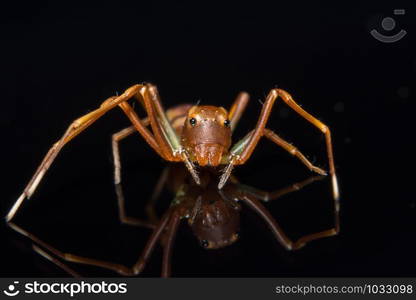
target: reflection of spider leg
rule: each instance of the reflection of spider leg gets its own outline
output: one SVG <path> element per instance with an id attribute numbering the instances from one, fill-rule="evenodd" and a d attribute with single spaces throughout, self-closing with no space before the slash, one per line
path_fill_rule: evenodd
<path id="1" fill-rule="evenodd" d="M 159 219 L 156 213 L 155 208 L 156 203 L 160 196 L 167 181 L 169 173 L 169 170 L 170 166 L 167 166 L 162 172 L 155 187 L 149 200 L 145 208 L 147 215 L 151 223 L 157 223 Z"/>
<path id="2" fill-rule="evenodd" d="M 158 225 L 153 231 L 147 242 L 145 247 L 140 257 L 132 267 L 127 267 L 120 264 L 80 256 L 63 252 L 57 249 L 11 222 L 9 224 L 14 230 L 31 239 L 35 243 L 52 254 L 68 262 L 71 262 L 89 265 L 105 268 L 116 272 L 122 275 L 127 276 L 137 275 L 142 271 L 154 249 L 159 238 L 171 219 L 172 212 L 170 209 L 162 218 Z M 41 254 L 45 257 L 49 259 L 49 256 L 59 267 L 59 262 L 55 262 L 53 257 L 48 254 L 44 255 L 42 250 L 40 250 Z"/>
<path id="3" fill-rule="evenodd" d="M 285 247 L 288 250 L 293 250 L 293 242 L 288 238 L 275 220 L 266 208 L 256 198 L 249 195 L 247 195 L 242 198 L 250 207 L 264 219 L 281 245 Z"/>
<path id="4" fill-rule="evenodd" d="M 302 247 L 311 241 L 319 239 L 336 235 L 339 233 L 339 217 L 337 214 L 335 217 L 335 223 L 334 227 L 326 230 L 306 235 L 300 238 L 296 241 L 294 249 L 298 249 Z"/>
<path id="5" fill-rule="evenodd" d="M 55 264 L 57 266 L 65 271 L 72 276 L 76 278 L 78 278 L 83 277 L 68 266 L 62 262 L 58 259 L 54 257 L 35 244 L 32 245 L 33 250 L 43 257 Z"/>
<path id="6" fill-rule="evenodd" d="M 132 225 L 153 228 L 155 227 L 154 223 L 143 221 L 133 217 L 127 216 L 125 210 L 125 201 L 122 189 L 120 172 L 121 168 L 121 163 L 119 151 L 119 142 L 125 138 L 136 132 L 135 126 L 130 126 L 112 135 L 112 145 L 114 165 L 115 188 L 118 201 L 119 216 L 121 223 Z M 149 122 L 148 118 L 146 118 L 141 121 L 144 126 L 148 126 Z"/>
<path id="7" fill-rule="evenodd" d="M 281 188 L 272 192 L 265 191 L 246 185 L 242 184 L 238 184 L 239 189 L 243 190 L 245 192 L 250 194 L 263 201 L 268 202 L 279 198 L 287 194 L 297 191 L 310 184 L 316 181 L 324 179 L 326 177 L 321 175 L 312 176 L 302 181 L 295 183 L 283 188 Z"/>
<path id="8" fill-rule="evenodd" d="M 300 238 L 294 242 L 289 239 L 273 217 L 263 204 L 254 197 L 250 195 L 246 195 L 243 199 L 251 208 L 263 218 L 272 231 L 278 241 L 288 250 L 295 250 L 301 248 L 306 244 L 311 241 L 322 238 L 332 236 L 338 234 L 339 230 L 339 217 L 337 211 L 335 211 L 335 224 L 333 228 L 319 232 L 306 235 Z"/>
<path id="9" fill-rule="evenodd" d="M 263 205 L 255 199 L 262 200 L 266 202 L 274 200 L 292 192 L 297 191 L 310 184 L 318 180 L 322 180 L 325 176 L 312 176 L 305 180 L 272 192 L 263 191 L 247 185 L 239 184 L 239 187 L 246 195 L 244 199 L 256 212 L 262 216 L 272 229 L 279 241 L 288 249 L 298 249 L 302 247 L 307 243 L 314 240 L 335 235 L 339 233 L 339 211 L 337 208 L 337 202 L 334 198 L 334 227 L 323 231 L 306 235 L 300 238 L 294 243 L 287 238 L 274 219 Z"/>
<path id="10" fill-rule="evenodd" d="M 174 212 L 168 225 L 167 232 L 167 239 L 166 243 L 164 247 L 164 251 L 162 265 L 162 269 L 161 276 L 164 277 L 170 277 L 171 271 L 171 258 L 173 246 L 176 235 L 176 233 L 180 223 L 180 215 Z"/>
<path id="11" fill-rule="evenodd" d="M 150 221 L 145 221 L 125 215 L 125 202 L 121 184 L 115 184 L 115 187 L 118 200 L 119 213 L 121 222 L 125 224 L 145 227 L 153 229 L 156 229 L 159 219 L 156 215 L 154 209 L 154 205 L 163 188 L 168 176 L 169 167 L 166 167 L 163 171 L 160 177 L 150 200 L 146 207 L 147 214 Z M 164 253 L 164 258 L 162 272 L 163 277 L 170 277 L 170 259 L 173 241 L 175 237 L 177 228 L 179 224 L 178 225 L 172 216 L 172 221 L 165 226 L 166 235 L 160 235 L 159 240 L 168 238 L 168 241 L 163 241 Z M 53 256 L 36 244 L 33 244 L 34 251 L 50 261 L 74 277 L 81 277 L 78 273 L 58 259 Z M 19 227 L 20 233 L 30 237 L 33 241 L 37 242 L 40 240 L 27 232 L 25 232 Z M 50 251 L 55 254 L 61 252 L 48 245 L 48 247 L 44 247 L 49 250 L 53 249 L 56 251 Z M 119 131 L 126 133 L 129 127 Z M 17 230 L 17 226 L 13 224 L 15 230 Z M 63 257 L 58 255 L 59 258 L 66 259 Z M 42 245 L 47 244 L 42 241 Z M 167 233 L 166 230 L 170 230 Z"/>
<path id="12" fill-rule="evenodd" d="M 168 175 L 169 167 L 166 167 L 162 172 L 155 187 L 151 197 L 146 205 L 145 209 L 148 219 L 147 221 L 142 220 L 135 218 L 127 216 L 125 209 L 125 201 L 124 194 L 122 188 L 122 184 L 115 184 L 115 188 L 118 201 L 119 215 L 120 221 L 125 224 L 147 227 L 148 228 L 154 229 L 156 225 L 159 221 L 159 219 L 155 211 L 155 205 L 158 198 L 159 198 L 167 179 Z"/>
<path id="13" fill-rule="evenodd" d="M 120 184 L 115 184 L 116 193 L 118 202 L 119 216 L 121 223 L 136 226 L 140 226 L 153 229 L 156 227 L 155 223 L 153 222 L 141 220 L 140 219 L 128 216 L 127 215 L 125 211 L 125 202 L 124 195 L 122 189 L 122 185 Z"/>

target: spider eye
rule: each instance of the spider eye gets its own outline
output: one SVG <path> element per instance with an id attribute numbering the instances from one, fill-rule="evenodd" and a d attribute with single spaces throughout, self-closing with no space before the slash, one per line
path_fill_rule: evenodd
<path id="1" fill-rule="evenodd" d="M 230 125 L 230 119 L 229 121 L 228 119 L 224 121 L 224 125 L 225 127 L 229 127 Z"/>
<path id="2" fill-rule="evenodd" d="M 209 244 L 207 240 L 201 240 L 200 244 L 201 244 L 202 247 L 207 248 Z"/>
<path id="3" fill-rule="evenodd" d="M 196 122 L 197 122 L 195 118 L 191 118 L 189 121 L 192 126 L 195 126 Z"/>

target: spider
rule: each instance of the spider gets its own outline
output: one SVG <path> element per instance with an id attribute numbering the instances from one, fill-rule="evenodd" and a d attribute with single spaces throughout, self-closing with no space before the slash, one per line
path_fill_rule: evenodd
<path id="1" fill-rule="evenodd" d="M 197 185 L 183 165 L 170 164 L 162 173 L 146 208 L 149 220 L 142 220 L 127 216 L 125 212 L 125 202 L 121 184 L 115 185 L 121 223 L 151 228 L 153 231 L 136 263 L 130 267 L 124 265 L 63 252 L 14 224 L 13 227 L 26 235 L 34 242 L 33 248 L 36 252 L 55 264 L 74 277 L 81 277 L 79 273 L 60 260 L 61 259 L 67 262 L 88 265 L 105 268 L 124 276 L 138 275 L 145 267 L 158 241 L 163 246 L 163 256 L 161 277 L 171 277 L 171 259 L 175 237 L 181 220 L 185 219 L 202 247 L 206 249 L 216 249 L 226 247 L 239 240 L 241 201 L 256 212 L 267 224 L 278 242 L 287 250 L 297 250 L 314 240 L 335 235 L 339 232 L 339 218 L 338 211 L 334 210 L 334 226 L 329 229 L 305 235 L 294 241 L 288 237 L 271 214 L 261 202 L 271 202 L 326 177 L 321 175 L 312 176 L 302 181 L 271 192 L 260 190 L 241 183 L 233 174 L 221 190 L 218 189 L 216 180 L 219 170 L 205 168 L 200 174 L 200 184 Z M 165 185 L 175 196 L 170 206 L 159 220 L 157 216 L 154 205 Z"/>
<path id="2" fill-rule="evenodd" d="M 110 97 L 101 104 L 99 108 L 75 120 L 68 128 L 63 135 L 50 149 L 22 193 L 10 209 L 6 217 L 6 222 L 20 233 L 27 235 L 24 231 L 20 230 L 11 221 L 24 201 L 32 196 L 40 182 L 60 151 L 65 145 L 107 112 L 116 107 L 120 107 L 129 119 L 133 125 L 114 134 L 112 140 L 114 163 L 114 182 L 118 185 L 121 181 L 121 170 L 119 150 L 118 145 L 120 141 L 133 133 L 137 130 L 153 150 L 164 159 L 171 162 L 183 162 L 197 185 L 202 184 L 197 169 L 215 168 L 226 165 L 219 176 L 218 189 L 222 189 L 231 175 L 234 166 L 243 164 L 250 158 L 260 139 L 264 136 L 296 157 L 309 169 L 321 175 L 327 175 L 326 171 L 312 164 L 297 148 L 280 137 L 266 126 L 275 101 L 279 97 L 291 108 L 320 130 L 325 136 L 329 169 L 329 173 L 331 177 L 333 197 L 336 201 L 336 207 L 339 211 L 339 194 L 334 162 L 330 130 L 327 126 L 300 107 L 287 92 L 281 89 L 271 89 L 262 107 L 261 113 L 255 128 L 231 147 L 231 137 L 249 101 L 249 95 L 243 91 L 239 94 L 228 112 L 225 108 L 205 105 L 203 106 L 182 104 L 164 111 L 157 89 L 153 84 L 135 84 L 119 96 Z M 146 118 L 140 119 L 127 100 L 136 99 L 143 107 L 147 114 Z"/>

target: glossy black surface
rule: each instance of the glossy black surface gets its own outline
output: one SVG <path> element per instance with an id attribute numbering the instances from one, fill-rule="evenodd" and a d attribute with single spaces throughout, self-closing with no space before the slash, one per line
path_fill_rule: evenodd
<path id="1" fill-rule="evenodd" d="M 202 276 L 416 276 L 416 214 L 414 188 L 414 107 L 416 91 L 415 19 L 411 4 L 320 4 L 316 2 L 300 5 L 281 2 L 272 6 L 243 5 L 235 6 L 137 3 L 133 6 L 99 4 L 81 7 L 46 4 L 21 7 L 17 4 L 2 11 L 2 103 L 0 114 L 3 182 L 0 213 L 4 215 L 22 191 L 50 146 L 59 138 L 71 121 L 97 107 L 105 99 L 136 83 L 145 81 L 157 84 L 165 107 L 184 102 L 230 106 L 239 91 L 244 89 L 252 95 L 251 101 L 235 135 L 235 140 L 254 127 L 261 108 L 260 102 L 274 86 L 285 89 L 306 109 L 328 125 L 332 129 L 336 164 L 340 185 L 342 206 L 340 235 L 313 242 L 300 251 L 289 253 L 276 242 L 265 224 L 244 205 L 241 220 L 241 240 L 226 249 L 207 251 L 200 246 L 185 223 L 181 227 L 174 247 L 172 275 L 185 277 Z M 26 202 L 15 220 L 61 250 L 129 265 L 135 261 L 149 234 L 149 230 L 119 225 L 112 177 L 111 134 L 129 125 L 121 110 L 114 109 L 65 148 L 31 200 Z M 331 227 L 332 207 L 329 180 L 323 180 L 266 206 L 292 239 L 303 234 Z M 137 134 L 122 142 L 123 180 L 128 214 L 143 218 L 143 208 L 165 164 Z M 306 178 L 312 174 L 295 159 L 264 139 L 246 165 L 235 168 L 235 174 L 243 183 L 267 190 L 273 190 Z M 9 229 L 2 220 L 0 227 L 2 250 L 0 276 L 67 276 L 64 272 L 32 251 L 30 242 Z M 303 151 L 318 166 L 327 167 L 323 135 L 278 100 L 268 126 Z M 384 16 L 395 17 L 397 27 L 391 32 L 407 29 L 408 34 L 399 42 L 384 45 L 368 33 L 373 27 L 385 34 L 380 24 Z M 141 276 L 159 276 L 162 253 L 158 248 Z M 84 276 L 114 276 L 113 272 L 77 265 L 70 265 Z M 169 205 L 172 195 L 165 191 L 158 206 L 159 214 Z M 406 16 L 394 16 L 394 8 L 406 8 Z"/>

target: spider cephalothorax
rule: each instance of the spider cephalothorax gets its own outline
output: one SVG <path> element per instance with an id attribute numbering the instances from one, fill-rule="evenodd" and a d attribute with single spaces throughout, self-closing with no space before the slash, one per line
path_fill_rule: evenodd
<path id="1" fill-rule="evenodd" d="M 228 113 L 223 107 L 209 106 L 192 106 L 188 112 L 182 132 L 181 142 L 183 147 L 189 154 L 191 161 L 198 163 L 201 166 L 217 166 L 226 158 L 231 142 L 231 129 L 230 122 L 228 118 Z"/>

